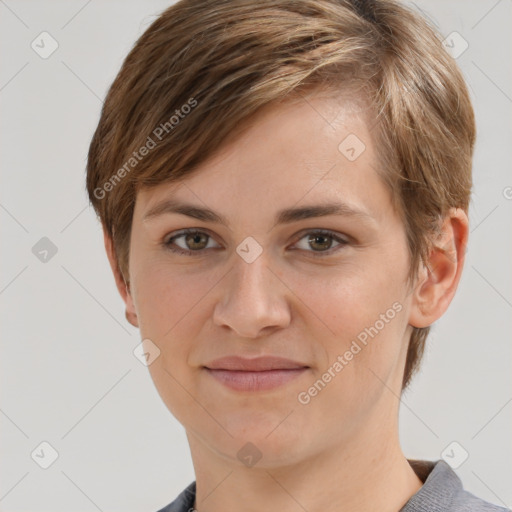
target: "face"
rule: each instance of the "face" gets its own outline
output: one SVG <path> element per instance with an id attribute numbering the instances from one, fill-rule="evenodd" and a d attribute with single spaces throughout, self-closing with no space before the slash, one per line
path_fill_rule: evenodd
<path id="1" fill-rule="evenodd" d="M 130 253 L 130 296 L 143 339 L 150 339 L 161 353 L 148 367 L 162 400 L 191 437 L 220 456 L 235 461 L 251 442 L 262 455 L 260 466 L 293 463 L 339 446 L 364 446 L 384 433 L 395 436 L 397 406 L 409 334 L 410 293 L 406 283 L 409 262 L 405 229 L 392 205 L 390 192 L 379 175 L 379 155 L 371 138 L 371 121 L 359 106 L 317 92 L 304 99 L 266 107 L 216 154 L 182 182 L 139 191 L 133 218 Z M 266 356 L 285 358 L 285 363 L 261 359 L 258 373 L 250 364 Z M 231 355 L 254 360 L 244 366 L 240 361 L 214 362 Z"/>

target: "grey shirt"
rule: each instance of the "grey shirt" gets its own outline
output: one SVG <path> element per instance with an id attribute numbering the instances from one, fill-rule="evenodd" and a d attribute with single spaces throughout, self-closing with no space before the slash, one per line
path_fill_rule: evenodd
<path id="1" fill-rule="evenodd" d="M 409 460 L 409 463 L 424 484 L 406 503 L 399 512 L 510 512 L 510 510 L 487 502 L 464 490 L 461 481 L 454 471 L 444 460 L 432 461 L 423 461 Z M 187 488 L 183 490 L 173 502 L 157 512 L 192 512 L 195 499 L 196 483 L 194 480 Z"/>

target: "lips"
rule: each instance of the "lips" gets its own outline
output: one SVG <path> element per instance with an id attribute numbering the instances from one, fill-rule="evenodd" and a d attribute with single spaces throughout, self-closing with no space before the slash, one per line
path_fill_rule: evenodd
<path id="1" fill-rule="evenodd" d="M 208 369 L 217 370 L 246 371 L 253 372 L 275 370 L 294 370 L 308 367 L 305 364 L 280 357 L 270 356 L 263 356 L 250 359 L 237 356 L 229 356 L 215 360 L 205 365 Z"/>
<path id="2" fill-rule="evenodd" d="M 213 377 L 216 381 L 233 390 L 238 391 L 250 392 L 270 390 L 283 385 L 296 378 L 308 370 L 308 366 L 298 362 L 279 357 L 266 356 L 250 359 L 245 358 L 238 356 L 229 356 L 211 362 L 205 365 L 205 369 L 209 375 Z"/>

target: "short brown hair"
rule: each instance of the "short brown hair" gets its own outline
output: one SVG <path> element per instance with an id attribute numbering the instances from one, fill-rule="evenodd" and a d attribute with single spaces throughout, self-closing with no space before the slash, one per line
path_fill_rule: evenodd
<path id="1" fill-rule="evenodd" d="M 219 148 L 223 140 L 260 108 L 306 89 L 326 85 L 339 92 L 355 85 L 378 119 L 374 136 L 385 166 L 383 177 L 390 188 L 395 206 L 403 220 L 407 234 L 411 266 L 410 279 L 417 275 L 419 264 L 427 259 L 438 221 L 453 206 L 468 212 L 472 183 L 471 171 L 475 132 L 474 114 L 464 79 L 453 59 L 444 51 L 439 36 L 423 17 L 394 0 L 355 1 L 343 0 L 181 0 L 164 11 L 141 36 L 126 58 L 107 95 L 88 154 L 87 187 L 90 200 L 113 243 L 121 275 L 129 282 L 128 259 L 133 210 L 138 189 L 168 182 L 176 182 L 187 177 Z M 419 365 L 430 327 L 414 328 L 409 343 L 402 388 L 406 388 Z"/>

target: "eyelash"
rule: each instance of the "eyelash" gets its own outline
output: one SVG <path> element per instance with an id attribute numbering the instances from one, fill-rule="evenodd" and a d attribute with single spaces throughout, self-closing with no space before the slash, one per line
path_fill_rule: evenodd
<path id="1" fill-rule="evenodd" d="M 340 244 L 338 247 L 331 248 L 326 251 L 307 251 L 314 257 L 324 257 L 338 251 L 348 244 L 348 241 L 340 237 L 333 232 L 328 230 L 316 229 L 318 230 L 311 230 L 303 234 L 296 243 L 309 235 L 320 235 L 329 237 Z M 189 256 L 199 256 L 203 254 L 206 249 L 198 250 L 197 251 L 187 250 L 180 248 L 177 249 L 172 246 L 173 241 L 188 234 L 203 234 L 212 239 L 211 235 L 203 231 L 195 229 L 186 229 L 179 232 L 170 238 L 163 242 L 164 248 L 178 254 Z"/>

